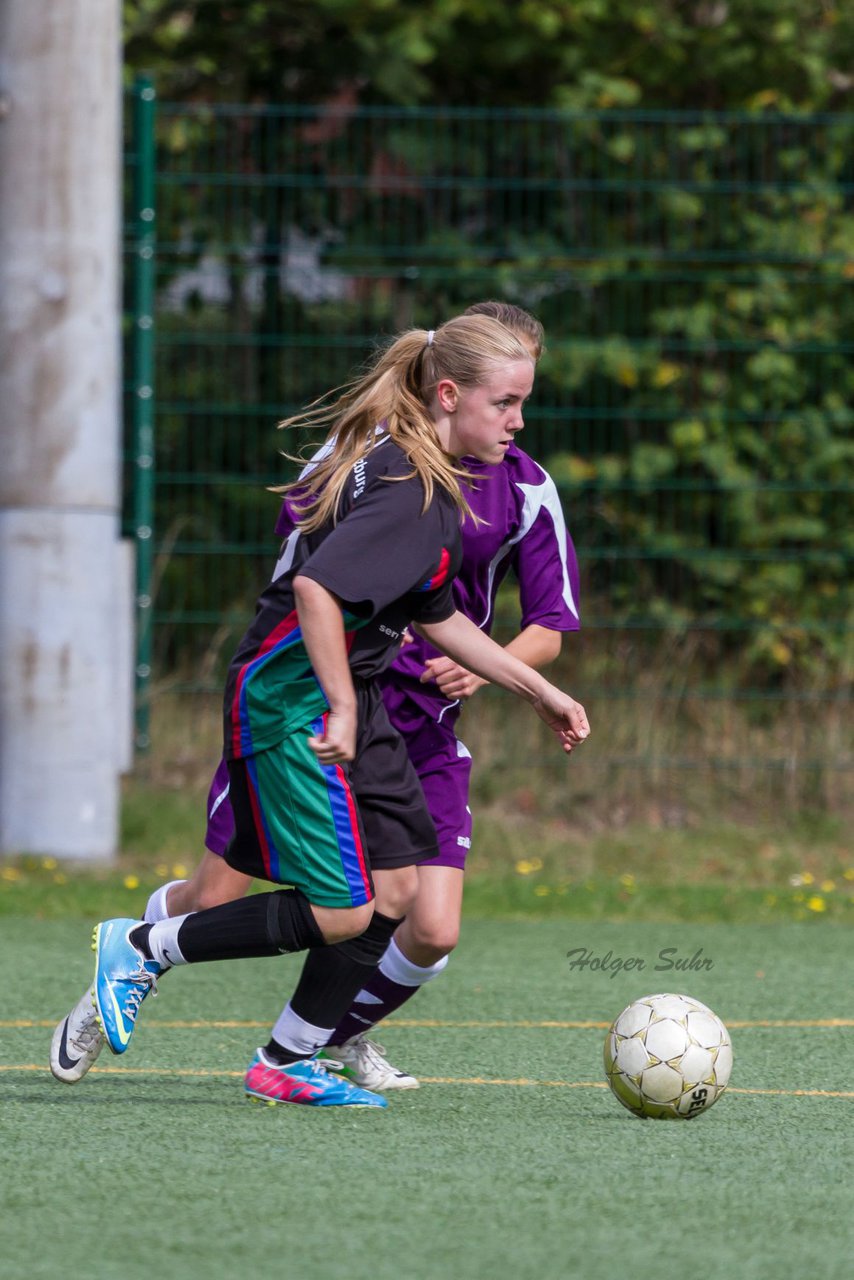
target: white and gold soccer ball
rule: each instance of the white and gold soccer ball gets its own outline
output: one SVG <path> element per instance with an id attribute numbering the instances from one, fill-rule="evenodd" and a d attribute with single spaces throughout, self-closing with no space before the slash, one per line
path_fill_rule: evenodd
<path id="1" fill-rule="evenodd" d="M 705 1005 L 686 994 L 661 993 L 640 998 L 625 1008 L 612 1024 L 605 1041 L 604 1060 L 608 1083 L 618 1100 L 635 1115 L 642 1118 L 691 1119 L 709 1109 L 725 1090 L 730 1077 L 733 1059 L 730 1036 L 723 1022 Z"/>

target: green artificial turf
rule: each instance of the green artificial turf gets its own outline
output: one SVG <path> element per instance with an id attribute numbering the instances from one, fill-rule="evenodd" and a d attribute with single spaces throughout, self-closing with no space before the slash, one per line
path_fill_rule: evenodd
<path id="1" fill-rule="evenodd" d="M 169 974 L 144 1008 L 133 1044 L 122 1059 L 104 1054 L 88 1078 L 73 1088 L 55 1082 L 46 1070 L 50 1031 L 90 978 L 89 927 L 80 920 L 40 921 L 11 916 L 3 921 L 0 949 L 6 979 L 0 1060 L 4 1280 L 60 1275 L 98 1280 L 304 1276 L 324 1280 L 540 1280 L 546 1276 L 607 1280 L 616 1275 L 743 1280 L 848 1277 L 852 1245 L 850 1174 L 854 1145 L 854 1028 L 850 1023 L 850 929 L 821 920 L 751 925 L 466 920 L 461 947 L 444 975 L 389 1021 L 380 1036 L 395 1061 L 423 1077 L 420 1091 L 392 1096 L 387 1112 L 252 1106 L 241 1095 L 241 1073 L 297 979 L 298 957 L 208 965 Z M 632 998 L 660 990 L 684 990 L 711 1005 L 730 1026 L 736 1056 L 731 1088 L 708 1114 L 687 1123 L 637 1121 L 602 1086 L 602 1027 L 572 1024 L 609 1022 Z M 569 969 L 569 950 L 605 961 L 608 967 Z M 655 972 L 661 950 L 692 968 Z"/>

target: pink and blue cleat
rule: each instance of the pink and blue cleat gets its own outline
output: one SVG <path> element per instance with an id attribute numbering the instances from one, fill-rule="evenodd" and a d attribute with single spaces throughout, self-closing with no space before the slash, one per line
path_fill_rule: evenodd
<path id="1" fill-rule="evenodd" d="M 387 1100 L 381 1096 L 356 1086 L 325 1068 L 339 1065 L 327 1060 L 324 1064 L 314 1057 L 279 1066 L 268 1059 L 263 1049 L 258 1048 L 245 1077 L 244 1088 L 251 1101 L 263 1101 L 269 1105 L 286 1103 L 316 1106 L 387 1107 Z"/>

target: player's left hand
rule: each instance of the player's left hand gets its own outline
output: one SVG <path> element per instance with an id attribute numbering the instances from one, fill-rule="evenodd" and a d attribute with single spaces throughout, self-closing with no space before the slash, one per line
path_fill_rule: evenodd
<path id="1" fill-rule="evenodd" d="M 553 686 L 548 686 L 548 692 L 533 701 L 534 710 L 556 734 L 565 752 L 569 753 L 577 746 L 586 740 L 590 733 L 590 728 L 586 712 L 582 705 Z"/>
<path id="2" fill-rule="evenodd" d="M 443 656 L 427 660 L 424 671 L 420 678 L 421 683 L 435 682 L 443 696 L 451 700 L 465 700 L 489 682 L 474 674 L 447 657 Z"/>

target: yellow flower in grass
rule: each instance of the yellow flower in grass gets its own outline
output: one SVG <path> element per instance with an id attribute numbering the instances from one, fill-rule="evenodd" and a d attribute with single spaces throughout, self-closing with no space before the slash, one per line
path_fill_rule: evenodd
<path id="1" fill-rule="evenodd" d="M 45 857 L 42 861 L 42 867 L 46 870 L 55 870 L 58 864 L 56 859 L 52 857 Z"/>
<path id="2" fill-rule="evenodd" d="M 807 900 L 806 905 L 809 910 L 818 913 L 824 912 L 826 909 L 826 902 L 824 898 L 818 895 L 814 895 Z"/>
<path id="3" fill-rule="evenodd" d="M 518 874 L 523 875 L 528 875 L 533 873 L 542 869 L 543 863 L 540 858 L 536 857 L 530 859 L 524 859 L 518 860 L 515 864 L 515 869 Z"/>
<path id="4" fill-rule="evenodd" d="M 140 881 L 136 875 L 130 874 L 125 876 L 123 881 L 125 889 L 132 890 L 139 888 Z"/>
<path id="5" fill-rule="evenodd" d="M 854 867 L 844 869 L 846 870 L 843 873 L 844 878 L 849 881 L 854 881 Z"/>
<path id="6" fill-rule="evenodd" d="M 680 366 L 668 361 L 663 361 L 658 363 L 652 375 L 652 385 L 658 388 L 665 388 L 670 385 L 681 377 L 682 371 Z"/>
<path id="7" fill-rule="evenodd" d="M 544 897 L 549 895 L 551 892 L 550 886 L 541 884 L 534 887 L 534 894 L 539 897 Z"/>
<path id="8" fill-rule="evenodd" d="M 2 879 L 9 882 L 15 882 L 21 879 L 21 873 L 19 869 L 10 866 L 2 868 Z"/>
<path id="9" fill-rule="evenodd" d="M 186 878 L 187 872 L 186 865 L 179 863 L 175 863 L 172 868 L 172 874 L 177 879 Z"/>
<path id="10" fill-rule="evenodd" d="M 836 888 L 836 884 L 834 880 L 827 879 L 822 882 L 820 888 L 823 893 L 832 893 Z"/>

